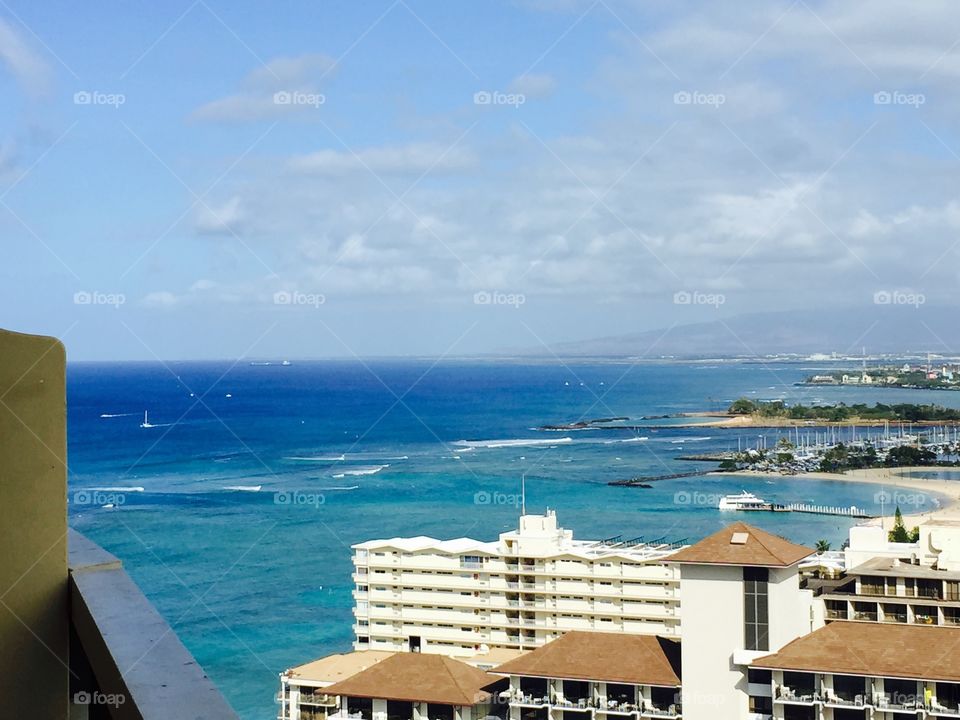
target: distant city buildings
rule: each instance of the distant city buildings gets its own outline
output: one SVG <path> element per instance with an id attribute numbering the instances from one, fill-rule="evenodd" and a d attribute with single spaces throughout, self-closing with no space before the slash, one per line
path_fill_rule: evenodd
<path id="1" fill-rule="evenodd" d="M 806 383 L 817 385 L 866 385 L 889 386 L 913 388 L 960 389 L 960 364 L 946 363 L 935 366 L 930 363 L 924 366 L 914 366 L 906 363 L 901 366 L 881 366 L 873 368 L 864 368 L 858 372 L 846 371 L 815 374 L 806 379 Z"/>

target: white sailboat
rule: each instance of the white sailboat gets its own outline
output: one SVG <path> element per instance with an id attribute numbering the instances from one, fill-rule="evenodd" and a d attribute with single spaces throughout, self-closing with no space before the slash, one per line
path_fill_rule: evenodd
<path id="1" fill-rule="evenodd" d="M 148 421 L 148 414 L 146 410 L 144 413 L 144 417 L 143 421 L 140 425 L 141 428 L 151 428 L 156 427 Z"/>

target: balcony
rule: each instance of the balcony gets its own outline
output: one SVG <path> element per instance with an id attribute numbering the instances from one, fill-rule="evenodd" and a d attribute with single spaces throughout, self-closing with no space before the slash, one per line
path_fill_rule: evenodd
<path id="1" fill-rule="evenodd" d="M 950 718 L 960 718 L 960 705 L 956 704 L 942 704 L 937 701 L 933 701 L 928 708 L 929 715 L 933 717 Z"/>
<path id="2" fill-rule="evenodd" d="M 682 714 L 682 710 L 680 704 L 672 705 L 665 707 L 658 707 L 648 703 L 645 703 L 640 713 L 640 717 L 666 717 L 671 718 L 678 717 Z"/>
<path id="3" fill-rule="evenodd" d="M 872 704 L 878 711 L 893 712 L 908 712 L 915 715 L 919 711 L 924 709 L 923 703 L 917 698 L 913 697 L 903 698 L 896 695 L 892 697 L 888 694 L 875 694 L 872 700 Z"/>
<path id="4" fill-rule="evenodd" d="M 0 614 L 0 632 L 5 652 L 0 654 L 0 673 L 7 691 L 3 698 L 3 718 L 77 718 L 157 720 L 175 718 L 202 720 L 236 720 L 236 714 L 163 618 L 127 574 L 118 559 L 67 526 L 65 348 L 55 339 L 0 331 L 0 558 L 0 588 L 4 589 L 2 603 L 7 612 Z"/>
<path id="5" fill-rule="evenodd" d="M 303 706 L 318 707 L 336 707 L 337 703 L 337 697 L 321 693 L 305 693 L 301 691 L 299 699 L 299 704 Z"/>
<path id="6" fill-rule="evenodd" d="M 846 620 L 848 615 L 846 607 L 841 608 L 837 607 L 832 608 L 828 606 L 825 610 L 825 618 L 832 620 Z"/>
<path id="7" fill-rule="evenodd" d="M 865 693 L 860 693 L 834 692 L 826 689 L 823 700 L 826 707 L 855 707 L 862 708 L 870 707 L 869 696 Z"/>

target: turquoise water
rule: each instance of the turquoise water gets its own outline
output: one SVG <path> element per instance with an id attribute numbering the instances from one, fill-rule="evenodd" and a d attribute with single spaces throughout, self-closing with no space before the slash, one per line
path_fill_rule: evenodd
<path id="1" fill-rule="evenodd" d="M 721 364 L 709 367 L 674 364 L 418 362 L 297 362 L 290 367 L 219 363 L 72 364 L 68 376 L 71 524 L 122 558 L 127 568 L 245 720 L 273 718 L 277 673 L 290 666 L 351 646 L 350 545 L 370 538 L 422 534 L 448 538 L 466 535 L 490 540 L 515 525 L 521 474 L 526 476 L 528 511 L 556 508 L 561 522 L 583 539 L 615 536 L 697 540 L 732 519 L 715 509 L 716 496 L 748 489 L 771 501 L 850 505 L 875 509 L 876 487 L 829 481 L 708 476 L 657 482 L 651 490 L 606 486 L 610 480 L 700 469 L 702 465 L 675 457 L 755 443 L 761 432 L 700 428 L 623 429 L 540 432 L 538 426 L 603 417 L 639 417 L 721 408 L 739 396 L 834 402 L 915 400 L 906 390 L 792 387 L 811 372 L 808 365 Z M 806 544 L 825 537 L 838 548 L 851 522 L 842 518 L 759 512 L 747 520 Z M 923 402 L 960 403 L 958 394 L 924 392 Z M 140 428 L 144 409 L 155 428 Z M 261 486 L 259 493 L 229 489 L 239 487 Z"/>

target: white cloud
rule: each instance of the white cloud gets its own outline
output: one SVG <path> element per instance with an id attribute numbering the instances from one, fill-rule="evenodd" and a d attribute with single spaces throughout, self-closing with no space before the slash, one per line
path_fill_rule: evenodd
<path id="1" fill-rule="evenodd" d="M 10 23 L 0 18 L 0 61 L 14 77 L 25 92 L 31 97 L 40 97 L 48 91 L 51 77 L 51 70 L 47 63 L 32 49 L 27 45 L 19 34 Z"/>
<path id="2" fill-rule="evenodd" d="M 169 308 L 177 305 L 181 302 L 182 298 L 171 292 L 167 291 L 153 291 L 143 297 L 142 304 L 151 308 Z"/>
<path id="3" fill-rule="evenodd" d="M 879 72 L 908 73 L 927 67 L 954 42 L 939 28 L 930 42 L 904 17 L 901 35 L 889 39 L 892 5 L 879 6 L 883 22 L 871 21 L 867 10 L 832 2 L 811 5 L 833 32 L 800 4 L 774 23 L 791 4 L 747 3 L 742 9 L 695 5 L 689 13 L 648 25 L 620 3 L 614 7 L 681 80 L 617 23 L 603 57 L 594 57 L 586 84 L 593 100 L 542 122 L 528 106 L 498 117 L 490 113 L 452 149 L 438 134 L 425 141 L 421 126 L 390 127 L 394 142 L 358 147 L 355 154 L 338 148 L 295 155 L 243 180 L 215 214 L 243 227 L 245 237 L 287 283 L 331 298 L 398 297 L 453 301 L 479 289 L 495 288 L 545 297 L 556 303 L 636 303 L 637 298 L 669 298 L 677 289 L 723 290 L 730 306 L 778 308 L 829 302 L 847 294 L 869 299 L 875 287 L 911 285 L 933 297 L 936 286 L 952 293 L 960 202 L 951 182 L 956 163 L 916 120 L 922 119 L 951 145 L 960 108 L 930 101 L 922 110 L 879 108 L 871 101 L 879 82 L 857 57 Z M 558 85 L 575 86 L 551 66 L 551 74 L 522 75 L 509 89 L 546 96 Z M 443 128 L 451 143 L 468 125 L 453 110 L 424 126 Z M 678 90 L 724 94 L 720 106 L 676 103 Z M 231 289 L 233 298 L 267 294 L 275 280 L 262 279 Z M 400 202 L 369 171 L 406 190 L 407 182 L 427 174 Z M 928 75 L 928 83 L 941 82 L 953 61 L 950 55 Z M 913 87 L 893 73 L 881 87 Z M 209 217 L 197 227 L 208 233 L 224 229 Z M 260 70 L 249 83 L 270 86 Z M 875 61 L 875 49 L 887 47 L 891 54 Z M 924 9 L 923 26 L 939 23 Z M 929 268 L 942 254 L 952 262 Z"/>
<path id="4" fill-rule="evenodd" d="M 427 142 L 359 149 L 355 152 L 324 150 L 293 158 L 288 165 L 295 171 L 320 175 L 339 176 L 354 173 L 373 173 L 387 175 L 400 175 L 464 171 L 476 165 L 476 159 L 472 152 L 460 145 L 455 146 Z"/>
<path id="5" fill-rule="evenodd" d="M 198 232 L 204 235 L 230 235 L 239 234 L 245 217 L 240 196 L 235 196 L 218 206 L 213 206 L 209 203 L 201 204 L 198 208 L 195 224 Z"/>
<path id="6" fill-rule="evenodd" d="M 510 85 L 510 91 L 524 95 L 527 99 L 540 99 L 548 97 L 552 94 L 556 87 L 556 80 L 552 75 L 546 74 L 529 73 L 516 77 Z"/>
<path id="7" fill-rule="evenodd" d="M 300 113 L 317 112 L 327 99 L 321 90 L 324 81 L 335 70 L 335 61 L 326 55 L 318 54 L 306 54 L 301 56 L 276 58 L 248 74 L 241 83 L 240 91 L 212 101 L 196 109 L 190 116 L 192 120 L 226 122 L 244 122 L 278 118 Z"/>

